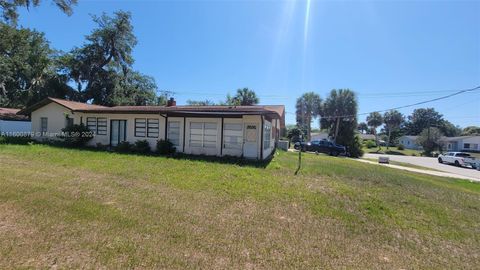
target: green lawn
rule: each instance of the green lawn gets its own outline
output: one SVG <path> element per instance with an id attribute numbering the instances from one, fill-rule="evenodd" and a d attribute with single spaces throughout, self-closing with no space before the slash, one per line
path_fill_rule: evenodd
<path id="1" fill-rule="evenodd" d="M 417 169 L 425 170 L 430 171 L 440 171 L 432 168 L 431 168 L 420 166 L 409 163 L 401 162 L 390 160 L 388 164 L 395 165 L 412 168 Z M 363 158 L 363 159 L 375 162 L 378 162 L 378 159 L 368 158 Z"/>
<path id="2" fill-rule="evenodd" d="M 417 156 L 421 156 L 422 151 L 410 149 L 406 149 L 400 150 L 396 147 L 389 147 L 389 149 L 388 149 L 384 146 L 383 145 L 379 151 L 378 147 L 372 148 L 368 148 L 364 147 L 364 149 L 363 149 L 365 153 L 384 154 L 398 155 Z"/>
<path id="3" fill-rule="evenodd" d="M 412 269 L 416 268 L 445 269 L 477 268 L 480 262 L 480 185 L 466 181 L 421 175 L 345 159 L 319 155 L 303 155 L 304 169 L 295 177 L 297 154 L 281 152 L 266 166 L 252 166 L 199 160 L 129 155 L 83 150 L 64 149 L 40 145 L 0 145 L 0 269 L 19 268 L 199 268 L 217 269 L 234 268 L 353 268 Z"/>

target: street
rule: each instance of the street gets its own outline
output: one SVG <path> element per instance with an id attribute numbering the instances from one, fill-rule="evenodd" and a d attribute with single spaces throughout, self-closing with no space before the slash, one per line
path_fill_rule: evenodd
<path id="1" fill-rule="evenodd" d="M 424 167 L 446 172 L 456 174 L 461 176 L 472 177 L 480 180 L 480 171 L 470 168 L 462 167 L 458 167 L 451 165 L 438 163 L 436 158 L 427 157 L 407 156 L 396 155 L 370 154 L 368 153 L 363 156 L 365 158 L 378 159 L 379 156 L 385 156 L 390 158 L 390 160 L 394 161 L 407 163 Z"/>

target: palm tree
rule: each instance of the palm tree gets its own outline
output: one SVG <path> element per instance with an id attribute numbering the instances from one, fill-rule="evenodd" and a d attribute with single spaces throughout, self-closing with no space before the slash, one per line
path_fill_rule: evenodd
<path id="1" fill-rule="evenodd" d="M 334 128 L 334 139 L 336 143 L 340 126 L 342 122 L 348 123 L 349 126 L 353 126 L 353 133 L 356 128 L 356 116 L 358 108 L 356 97 L 354 92 L 348 89 L 338 89 L 340 90 L 333 89 L 330 93 L 329 97 L 325 101 L 322 107 L 321 114 L 321 126 L 325 126 L 327 127 Z"/>
<path id="2" fill-rule="evenodd" d="M 252 105 L 255 105 L 259 103 L 259 99 L 254 91 L 247 88 L 241 88 L 243 89 L 238 89 L 236 94 L 233 98 L 229 95 L 227 95 L 227 99 L 226 103 L 229 105 L 242 106 Z"/>
<path id="3" fill-rule="evenodd" d="M 321 103 L 322 101 L 319 95 L 313 92 L 306 92 L 301 97 L 297 98 L 296 105 L 296 117 L 297 125 L 301 128 L 305 128 L 307 131 L 307 139 L 311 139 L 311 123 L 314 118 L 318 117 L 320 113 Z"/>
<path id="4" fill-rule="evenodd" d="M 376 130 L 381 124 L 382 126 L 383 120 L 382 115 L 378 112 L 373 112 L 369 114 L 366 119 L 367 123 L 371 128 L 372 126 L 372 130 L 375 136 L 375 140 L 378 147 L 380 150 L 379 140 L 378 142 L 377 130 Z"/>
<path id="5" fill-rule="evenodd" d="M 388 136 L 387 149 L 389 149 L 390 142 L 391 138 L 391 133 L 393 130 L 397 130 L 404 121 L 404 117 L 399 111 L 395 110 L 391 110 L 391 111 L 385 113 L 383 117 L 385 128 L 388 132 Z"/>
<path id="6" fill-rule="evenodd" d="M 367 132 L 368 130 L 368 125 L 364 122 L 362 122 L 358 124 L 358 130 L 361 131 L 359 132 L 363 134 Z"/>

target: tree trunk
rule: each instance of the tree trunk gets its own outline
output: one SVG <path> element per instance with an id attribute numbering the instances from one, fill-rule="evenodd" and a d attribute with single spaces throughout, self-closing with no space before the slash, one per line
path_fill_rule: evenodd
<path id="1" fill-rule="evenodd" d="M 388 151 L 390 144 L 391 130 L 389 127 L 388 137 L 387 148 Z"/>
<path id="2" fill-rule="evenodd" d="M 373 130 L 375 136 L 375 140 L 378 148 L 378 151 L 382 149 L 381 148 L 379 142 L 377 133 L 376 128 L 375 126 Z"/>
<path id="3" fill-rule="evenodd" d="M 339 129 L 339 125 L 340 119 L 341 118 L 337 117 L 336 122 L 335 132 L 334 139 L 335 144 L 337 141 L 336 142 L 337 138 Z"/>
<path id="4" fill-rule="evenodd" d="M 307 136 L 306 141 L 309 141 L 311 137 L 311 117 L 307 116 L 306 123 L 307 121 Z"/>

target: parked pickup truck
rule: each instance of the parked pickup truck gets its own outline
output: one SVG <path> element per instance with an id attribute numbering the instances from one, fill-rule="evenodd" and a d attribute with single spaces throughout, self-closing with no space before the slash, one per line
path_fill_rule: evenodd
<path id="1" fill-rule="evenodd" d="M 475 160 L 475 158 L 470 156 L 470 154 L 462 152 L 447 152 L 447 153 L 439 155 L 438 158 L 438 162 L 441 163 L 453 164 L 457 166 L 471 166 L 472 168 L 476 168 L 477 166 L 477 162 L 479 161 Z"/>
<path id="2" fill-rule="evenodd" d="M 306 142 L 299 142 L 295 143 L 294 148 L 294 149 L 298 150 L 302 149 L 302 151 L 308 151 L 321 153 L 325 153 L 333 156 L 337 156 L 340 154 L 345 154 L 346 150 L 345 146 L 335 144 L 335 143 L 327 141 L 328 140 L 314 140 L 316 141 Z"/>

